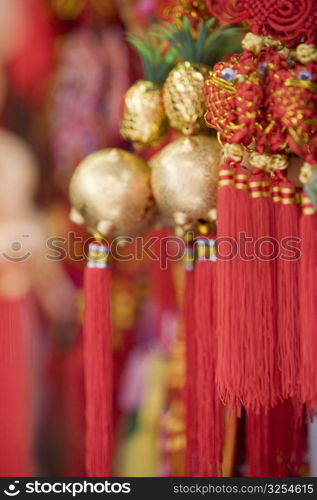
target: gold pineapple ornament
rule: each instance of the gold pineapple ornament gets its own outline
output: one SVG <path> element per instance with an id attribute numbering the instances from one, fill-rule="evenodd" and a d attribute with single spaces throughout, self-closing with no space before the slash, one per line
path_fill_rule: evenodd
<path id="1" fill-rule="evenodd" d="M 206 66 L 201 64 L 194 64 L 186 61 L 183 63 L 179 63 L 173 71 L 168 76 L 164 89 L 164 102 L 166 113 L 169 118 L 171 126 L 186 135 L 190 135 L 201 130 L 205 127 L 203 119 L 205 109 L 204 106 L 204 79 L 210 69 Z"/>
<path id="2" fill-rule="evenodd" d="M 163 98 L 166 113 L 172 127 L 186 135 L 198 133 L 206 128 L 204 121 L 205 104 L 204 99 L 204 80 L 213 64 L 223 56 L 229 34 L 233 35 L 237 30 L 236 28 L 226 29 L 219 27 L 212 30 L 215 21 L 214 17 L 201 23 L 195 34 L 188 17 L 184 17 L 181 23 L 173 24 L 164 21 L 154 29 L 153 34 L 159 38 L 167 40 L 176 50 L 181 60 L 170 72 L 163 87 Z"/>
<path id="3" fill-rule="evenodd" d="M 162 85 L 169 71 L 175 63 L 175 50 L 169 49 L 163 54 L 163 44 L 149 35 L 137 36 L 130 34 L 127 38 L 130 43 L 138 52 L 142 60 L 145 77 L 145 80 L 140 80 L 133 84 L 127 92 L 124 99 L 124 110 L 121 122 L 120 132 L 122 137 L 128 141 L 133 143 L 136 149 L 141 149 L 158 145 L 165 135 L 169 127 L 168 121 L 163 102 L 162 89 Z"/>

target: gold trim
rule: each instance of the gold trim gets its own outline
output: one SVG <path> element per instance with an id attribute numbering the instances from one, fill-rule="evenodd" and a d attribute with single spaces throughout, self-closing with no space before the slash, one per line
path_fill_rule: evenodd
<path id="1" fill-rule="evenodd" d="M 248 177 L 250 177 L 246 174 L 237 174 L 235 177 L 236 179 L 241 180 L 248 180 Z"/>
<path id="2" fill-rule="evenodd" d="M 286 205 L 291 204 L 295 204 L 295 199 L 293 198 L 281 198 L 280 200 L 281 204 L 285 204 Z"/>
<path id="3" fill-rule="evenodd" d="M 316 210 L 312 207 L 307 207 L 305 208 L 304 208 L 302 212 L 304 216 L 305 215 L 312 215 L 316 214 Z"/>
<path id="4" fill-rule="evenodd" d="M 229 82 L 225 80 L 222 78 L 218 77 L 214 74 L 212 73 L 209 78 L 206 82 L 207 85 L 211 83 L 219 87 L 223 90 L 225 90 L 233 94 L 236 93 L 236 89 L 234 83 Z"/>
<path id="5" fill-rule="evenodd" d="M 280 187 L 279 190 L 281 193 L 290 194 L 294 194 L 295 192 L 295 188 L 290 188 Z"/>
<path id="6" fill-rule="evenodd" d="M 234 172 L 233 169 L 229 169 L 231 170 L 220 170 L 219 172 L 219 176 L 226 175 L 233 175 Z"/>
<path id="7" fill-rule="evenodd" d="M 233 179 L 231 180 L 232 179 L 227 179 L 225 180 L 221 180 L 219 181 L 219 185 L 220 187 L 230 185 L 232 185 L 233 187 L 234 183 Z"/>
<path id="8" fill-rule="evenodd" d="M 317 84 L 314 83 L 314 82 L 307 80 L 299 80 L 295 78 L 289 78 L 285 80 L 285 86 L 293 86 L 307 89 L 315 93 L 317 93 Z"/>

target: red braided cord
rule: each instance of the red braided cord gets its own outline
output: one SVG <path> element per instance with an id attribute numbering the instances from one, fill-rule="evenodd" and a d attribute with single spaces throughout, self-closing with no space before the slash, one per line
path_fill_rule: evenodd
<path id="1" fill-rule="evenodd" d="M 265 137 L 272 151 L 288 146 L 294 153 L 300 156 L 307 162 L 314 163 L 317 161 L 317 63 L 309 63 L 305 65 L 296 64 L 293 68 L 287 69 L 283 68 L 278 71 L 272 71 L 268 76 L 266 82 L 266 111 L 277 126 Z M 306 73 L 306 77 L 311 76 L 311 80 L 301 80 L 302 73 Z M 285 145 L 285 138 L 287 142 Z"/>
<path id="2" fill-rule="evenodd" d="M 207 0 L 207 5 L 210 13 L 222 21 L 234 23 L 244 21 L 248 22 L 253 32 L 260 35 L 270 35 L 284 42 L 291 47 L 303 42 L 315 44 L 317 39 L 317 32 L 316 28 L 317 20 L 317 10 L 315 4 L 315 0 Z"/>
<path id="3" fill-rule="evenodd" d="M 261 109 L 263 94 L 262 84 L 260 76 L 257 72 L 258 61 L 256 57 L 247 50 L 240 55 L 233 55 L 226 60 L 216 64 L 210 76 L 205 83 L 206 107 L 206 122 L 209 127 L 214 128 L 221 134 L 221 139 L 227 142 L 249 144 L 252 140 L 254 136 Z M 228 70 L 236 72 L 236 81 L 229 83 L 223 78 L 223 72 Z"/>

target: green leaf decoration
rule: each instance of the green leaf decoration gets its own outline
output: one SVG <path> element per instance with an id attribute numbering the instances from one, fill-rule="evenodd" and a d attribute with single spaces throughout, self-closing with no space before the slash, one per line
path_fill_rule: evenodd
<path id="1" fill-rule="evenodd" d="M 162 83 L 165 81 L 168 74 L 176 63 L 177 56 L 177 52 L 174 47 L 164 48 L 167 44 L 165 42 L 154 37 L 150 34 L 145 33 L 139 36 L 128 33 L 126 37 L 127 41 L 134 47 L 139 54 L 142 62 L 145 79 L 155 83 Z"/>
<path id="2" fill-rule="evenodd" d="M 197 32 L 192 29 L 191 24 L 188 18 L 184 17 L 179 26 L 165 21 L 158 24 L 154 25 L 150 34 L 160 40 L 167 40 L 171 46 L 177 51 L 178 55 L 182 60 L 197 63 L 213 65 L 225 55 L 229 53 L 241 51 L 241 44 L 240 40 L 242 31 L 237 27 L 227 27 L 223 25 L 214 28 L 216 21 L 214 17 L 206 21 L 202 21 Z"/>

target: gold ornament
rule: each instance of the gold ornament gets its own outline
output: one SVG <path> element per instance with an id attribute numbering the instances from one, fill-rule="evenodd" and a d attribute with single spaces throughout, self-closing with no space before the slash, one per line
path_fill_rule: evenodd
<path id="1" fill-rule="evenodd" d="M 220 147 L 216 139 L 207 136 L 199 135 L 188 138 L 184 137 L 169 144 L 150 160 L 152 171 L 151 181 L 154 197 L 162 214 L 174 225 L 178 234 L 182 234 L 191 228 L 198 219 L 212 220 L 215 212 L 219 161 L 220 161 Z"/>
<path id="2" fill-rule="evenodd" d="M 264 46 L 264 38 L 261 36 L 251 33 L 253 32 L 248 32 L 243 39 L 241 43 L 243 49 L 250 51 L 257 55 L 260 53 Z"/>
<path id="3" fill-rule="evenodd" d="M 252 152 L 248 158 L 249 163 L 253 169 L 254 168 L 262 169 L 268 173 L 274 175 L 276 171 L 285 170 L 288 166 L 288 159 L 287 155 L 277 154 L 273 154 L 273 155 L 265 153 L 261 154 L 257 152 Z"/>
<path id="4" fill-rule="evenodd" d="M 305 162 L 305 163 L 302 164 L 300 171 L 299 179 L 302 184 L 308 184 L 311 180 L 313 176 L 317 170 L 317 165 L 312 165 Z"/>
<path id="5" fill-rule="evenodd" d="M 140 80 L 133 85 L 126 93 L 124 102 L 125 106 L 120 129 L 121 134 L 124 139 L 133 143 L 137 147 L 155 146 L 160 142 L 166 133 L 168 128 L 168 122 L 163 104 L 162 91 L 162 87 L 159 83 L 155 83 L 150 81 Z"/>
<path id="6" fill-rule="evenodd" d="M 188 135 L 206 128 L 204 121 L 205 104 L 204 99 L 204 79 L 208 75 L 210 68 L 202 64 L 191 63 L 187 61 L 179 63 L 169 74 L 163 88 L 163 94 L 165 109 L 170 122 L 171 126 L 183 133 L 183 134 Z"/>
<path id="7" fill-rule="evenodd" d="M 269 48 L 271 47 L 280 52 L 286 51 L 284 55 L 288 55 L 289 51 L 286 49 L 281 41 L 275 39 L 271 36 L 265 36 L 257 35 L 249 31 L 244 37 L 241 43 L 243 49 L 253 52 L 255 55 L 259 55 L 261 51 L 265 48 Z"/>
<path id="8" fill-rule="evenodd" d="M 154 221 L 155 211 L 150 185 L 150 170 L 148 164 L 134 154 L 118 149 L 105 149 L 92 154 L 85 158 L 76 169 L 72 177 L 70 185 L 70 198 L 72 206 L 70 217 L 73 222 L 79 224 L 86 224 L 91 232 L 95 232 L 108 237 L 122 237 L 126 236 L 133 237 L 146 232 Z"/>
<path id="9" fill-rule="evenodd" d="M 237 162 L 241 162 L 243 159 L 245 152 L 243 145 L 239 144 L 235 144 L 227 143 L 223 145 L 222 152 L 222 157 L 224 161 L 228 158 L 230 158 Z"/>
<path id="10" fill-rule="evenodd" d="M 202 20 L 194 30 L 189 18 L 184 16 L 178 26 L 167 22 L 157 26 L 152 33 L 161 40 L 167 40 L 176 51 L 181 61 L 170 72 L 163 86 L 163 95 L 165 110 L 170 122 L 171 126 L 186 135 L 190 135 L 206 129 L 204 118 L 205 106 L 204 81 L 208 75 L 212 65 L 221 58 L 223 49 L 226 45 L 228 35 L 233 36 L 237 29 L 226 30 L 220 27 L 214 28 L 215 18 L 210 18 L 206 22 Z M 197 2 L 192 3 L 193 8 L 199 7 Z"/>
<path id="11" fill-rule="evenodd" d="M 302 43 L 297 46 L 295 50 L 291 52 L 291 55 L 298 61 L 302 64 L 306 64 L 310 62 L 317 62 L 317 48 L 315 45 Z"/>

